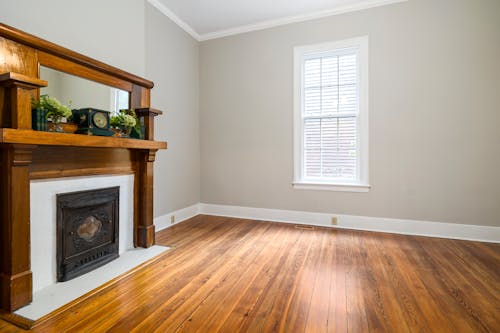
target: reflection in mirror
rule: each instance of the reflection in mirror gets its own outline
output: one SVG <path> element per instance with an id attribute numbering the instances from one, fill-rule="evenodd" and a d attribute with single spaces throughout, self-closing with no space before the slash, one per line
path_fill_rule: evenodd
<path id="1" fill-rule="evenodd" d="M 40 95 L 47 95 L 57 98 L 61 103 L 66 104 L 71 101 L 71 109 L 92 108 L 110 111 L 113 113 L 117 112 L 121 109 L 129 109 L 129 92 L 108 86 L 72 75 L 45 67 L 40 66 L 40 79 L 48 81 L 48 86 L 44 88 L 40 89 Z"/>

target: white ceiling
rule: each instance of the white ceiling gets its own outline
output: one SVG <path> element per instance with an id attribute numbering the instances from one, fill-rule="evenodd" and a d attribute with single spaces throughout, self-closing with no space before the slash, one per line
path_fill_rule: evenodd
<path id="1" fill-rule="evenodd" d="M 368 8 L 407 0 L 147 0 L 197 39 L 202 40 L 210 39 L 279 25 L 332 15 L 340 13 Z"/>

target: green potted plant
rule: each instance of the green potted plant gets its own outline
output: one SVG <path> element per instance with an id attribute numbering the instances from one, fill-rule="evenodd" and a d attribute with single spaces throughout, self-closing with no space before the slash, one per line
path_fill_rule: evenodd
<path id="1" fill-rule="evenodd" d="M 131 132 L 134 127 L 139 123 L 134 110 L 121 110 L 116 114 L 112 115 L 110 119 L 110 124 L 115 130 L 116 136 L 125 137 L 130 137 Z"/>
<path id="2" fill-rule="evenodd" d="M 136 121 L 136 123 L 134 127 L 132 128 L 130 136 L 133 138 L 140 139 L 144 139 L 144 126 L 139 119 L 134 109 L 129 109 L 131 110 L 126 110 L 127 113 L 133 116 Z"/>
<path id="3" fill-rule="evenodd" d="M 32 101 L 32 109 L 36 110 L 40 110 L 45 116 L 46 121 L 50 119 L 53 123 L 49 127 L 49 131 L 64 132 L 61 123 L 64 117 L 68 121 L 72 114 L 70 106 L 71 106 L 71 101 L 66 105 L 64 105 L 55 98 L 48 95 L 41 95 L 38 100 L 34 99 Z"/>

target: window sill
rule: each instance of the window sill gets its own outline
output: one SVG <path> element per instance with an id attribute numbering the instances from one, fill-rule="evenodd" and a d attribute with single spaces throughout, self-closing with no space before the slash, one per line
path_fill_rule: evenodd
<path id="1" fill-rule="evenodd" d="M 342 184 L 324 183 L 302 182 L 293 182 L 293 189 L 308 190 L 319 190 L 332 191 L 355 192 L 367 192 L 370 190 L 371 186 L 367 184 Z"/>

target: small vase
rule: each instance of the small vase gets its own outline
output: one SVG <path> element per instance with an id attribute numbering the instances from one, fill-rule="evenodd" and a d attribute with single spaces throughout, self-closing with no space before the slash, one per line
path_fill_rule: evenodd
<path id="1" fill-rule="evenodd" d="M 120 134 L 121 132 L 121 137 L 128 138 L 130 137 L 131 129 L 133 129 L 128 127 L 126 128 L 122 128 Z"/>
<path id="2" fill-rule="evenodd" d="M 49 125 L 48 130 L 51 132 L 57 132 L 61 133 L 64 132 L 62 123 L 61 122 L 61 118 L 53 118 L 51 123 L 49 123 Z"/>
<path id="3" fill-rule="evenodd" d="M 116 137 L 119 137 L 126 138 L 130 137 L 131 128 L 112 128 L 112 130 L 116 133 L 112 136 Z"/>

